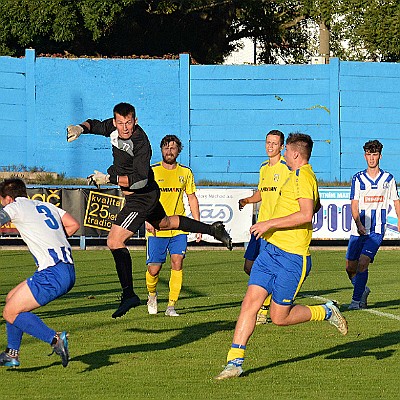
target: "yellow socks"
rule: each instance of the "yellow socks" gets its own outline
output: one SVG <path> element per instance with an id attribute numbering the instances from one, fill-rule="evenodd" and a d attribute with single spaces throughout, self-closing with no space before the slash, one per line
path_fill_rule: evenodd
<path id="1" fill-rule="evenodd" d="M 316 306 L 305 306 L 310 309 L 311 313 L 311 321 L 320 321 L 325 320 L 326 314 L 326 310 L 324 306 L 320 305 Z"/>
<path id="2" fill-rule="evenodd" d="M 181 290 L 183 278 L 183 271 L 181 270 L 172 270 L 171 268 L 171 273 L 170 277 L 169 286 L 170 290 L 169 295 L 169 301 L 168 306 L 174 306 L 179 297 Z"/>
<path id="3" fill-rule="evenodd" d="M 233 343 L 232 344 L 231 348 L 229 351 L 227 357 L 227 362 L 231 364 L 233 364 L 237 366 L 241 366 L 243 364 L 245 351 L 246 347 L 245 345 L 241 345 Z"/>
<path id="4" fill-rule="evenodd" d="M 264 307 L 269 307 L 271 302 L 272 296 L 270 293 L 266 298 L 263 304 Z"/>
<path id="5" fill-rule="evenodd" d="M 146 272 L 146 284 L 148 292 L 152 294 L 156 294 L 156 289 L 159 278 L 159 275 L 153 276 L 147 271 Z"/>

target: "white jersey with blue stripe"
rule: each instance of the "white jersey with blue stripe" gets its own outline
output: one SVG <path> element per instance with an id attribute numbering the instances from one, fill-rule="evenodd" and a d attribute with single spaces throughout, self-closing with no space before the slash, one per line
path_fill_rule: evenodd
<path id="1" fill-rule="evenodd" d="M 367 174 L 367 170 L 361 171 L 353 176 L 351 187 L 350 200 L 358 200 L 359 204 L 359 212 L 361 222 L 365 228 L 367 234 L 374 232 L 380 234 L 384 234 L 386 229 L 388 214 L 394 200 L 399 200 L 396 183 L 393 175 L 380 169 L 379 175 L 374 179 Z M 351 234 L 358 236 L 357 228 L 354 219 L 352 219 Z"/>
<path id="2" fill-rule="evenodd" d="M 66 212 L 50 203 L 30 199 L 23 197 L 17 197 L 15 201 L 5 206 L 2 211 L 6 212 L 17 229 L 22 238 L 27 245 L 35 260 L 38 270 L 42 270 L 55 265 L 61 261 L 67 263 L 73 263 L 71 248 L 68 242 L 61 219 Z"/>

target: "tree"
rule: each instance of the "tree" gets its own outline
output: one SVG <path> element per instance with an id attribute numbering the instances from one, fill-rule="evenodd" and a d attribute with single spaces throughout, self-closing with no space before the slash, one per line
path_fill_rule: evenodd
<path id="1" fill-rule="evenodd" d="M 0 0 L 0 11 L 2 18 L 0 26 L 0 55 L 23 56 L 26 47 L 34 47 L 38 54 L 70 54 L 75 56 L 108 57 L 144 56 L 161 57 L 167 54 L 178 54 L 186 51 L 199 63 L 209 64 L 220 63 L 236 48 L 236 41 L 242 38 L 252 38 L 261 48 L 257 60 L 264 63 L 289 62 L 306 63 L 317 51 L 312 44 L 316 32 L 309 25 L 320 26 L 319 54 L 332 54 L 343 59 L 366 59 L 388 61 L 398 61 L 400 57 L 400 0 L 186 0 Z"/>
<path id="2" fill-rule="evenodd" d="M 254 37 L 264 46 L 261 58 L 264 62 L 275 62 L 277 55 L 285 57 L 305 50 L 305 35 L 290 23 L 296 8 L 291 6 L 286 11 L 285 3 L 291 4 L 296 2 L 283 0 L 242 0 L 228 1 L 224 0 L 158 1 L 116 0 L 112 1 L 96 0 L 1 0 L 0 9 L 3 17 L 0 29 L 0 54 L 22 56 L 26 47 L 34 47 L 38 53 L 68 53 L 77 56 L 128 56 L 137 55 L 162 56 L 168 53 L 176 54 L 188 51 L 198 62 L 211 64 L 220 62 L 235 49 L 234 41 L 244 37 Z"/>
<path id="3" fill-rule="evenodd" d="M 339 11 L 341 18 L 337 20 L 333 33 L 338 39 L 346 42 L 347 46 L 338 49 L 337 53 L 341 58 L 351 60 L 360 60 L 389 61 L 393 62 L 400 61 L 400 0 L 347 0 L 339 2 Z"/>

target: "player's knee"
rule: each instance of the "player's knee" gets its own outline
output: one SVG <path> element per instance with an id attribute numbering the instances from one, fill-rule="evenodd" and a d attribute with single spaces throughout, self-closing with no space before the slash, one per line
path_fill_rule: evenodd
<path id="1" fill-rule="evenodd" d="M 369 265 L 369 263 L 367 262 L 360 262 L 359 265 L 358 272 L 363 272 L 367 270 Z"/>
<path id="2" fill-rule="evenodd" d="M 149 274 L 153 277 L 157 276 L 161 270 L 162 264 L 149 264 L 147 269 Z"/>
<path id="3" fill-rule="evenodd" d="M 356 273 L 357 272 L 350 269 L 347 269 L 346 267 L 346 272 L 348 276 L 348 278 L 351 280 L 355 275 Z"/>
<path id="4" fill-rule="evenodd" d="M 125 247 L 125 245 L 123 241 L 117 237 L 113 236 L 109 236 L 107 239 L 107 247 L 111 250 L 113 250 Z"/>
<path id="5" fill-rule="evenodd" d="M 287 326 L 288 324 L 287 318 L 271 314 L 270 316 L 272 323 L 278 326 Z"/>
<path id="6" fill-rule="evenodd" d="M 3 314 L 2 314 L 5 321 L 11 324 L 14 323 L 16 317 L 15 313 L 12 312 L 7 305 L 6 305 L 3 310 Z"/>

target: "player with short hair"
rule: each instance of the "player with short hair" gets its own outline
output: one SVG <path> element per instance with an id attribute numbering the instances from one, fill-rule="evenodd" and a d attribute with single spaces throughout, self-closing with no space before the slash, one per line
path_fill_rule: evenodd
<path id="1" fill-rule="evenodd" d="M 250 233 L 258 238 L 262 237 L 260 252 L 252 267 L 247 289 L 236 326 L 232 344 L 227 357 L 227 364 L 224 370 L 215 378 L 219 380 L 240 376 L 243 372 L 242 367 L 247 343 L 255 328 L 256 315 L 266 297 L 272 293 L 270 309 L 270 315 L 273 323 L 280 326 L 293 325 L 312 320 L 318 321 L 326 320 L 336 327 L 343 335 L 347 334 L 347 322 L 333 302 L 329 302 L 323 305 L 313 306 L 308 306 L 293 304 L 295 298 L 311 268 L 311 259 L 309 248 L 312 235 L 312 222 L 313 214 L 318 211 L 319 201 L 319 195 L 316 177 L 309 163 L 313 145 L 313 141 L 309 135 L 298 133 L 288 135 L 286 143 L 286 150 L 284 156 L 291 171 L 289 177 L 283 185 L 271 218 L 266 221 L 259 221 L 250 228 Z"/>
<path id="2" fill-rule="evenodd" d="M 396 182 L 392 174 L 381 169 L 379 163 L 382 157 L 383 145 L 377 140 L 370 140 L 363 145 L 364 157 L 367 163 L 367 169 L 356 173 L 352 178 L 350 199 L 351 203 L 352 217 L 351 232 L 346 255 L 346 272 L 354 287 L 351 303 L 348 310 L 355 310 L 367 308 L 367 299 L 371 289 L 367 286 L 369 264 L 373 262 L 383 240 L 387 225 L 387 218 L 392 201 L 398 220 L 398 229 L 400 233 L 400 202 Z"/>
<path id="3" fill-rule="evenodd" d="M 243 210 L 244 205 L 261 202 L 257 221 L 264 221 L 270 219 L 280 192 L 280 188 L 289 176 L 289 168 L 287 167 L 285 159 L 281 155 L 284 145 L 284 134 L 278 130 L 272 130 L 267 133 L 265 143 L 266 152 L 268 156 L 268 160 L 262 163 L 259 174 L 259 182 L 257 190 L 252 196 L 245 198 L 239 200 L 239 210 Z M 245 260 L 244 265 L 244 270 L 249 276 L 253 264 L 259 253 L 260 249 L 261 238 L 258 239 L 252 234 L 250 240 L 244 255 Z M 267 315 L 272 295 L 268 295 L 257 315 L 256 325 L 267 323 Z"/>
<path id="4" fill-rule="evenodd" d="M 67 127 L 67 142 L 75 141 L 81 134 L 93 134 L 109 137 L 112 145 L 113 163 L 108 169 L 106 174 L 96 171 L 88 177 L 90 181 L 98 185 L 112 184 L 119 185 L 125 197 L 126 202 L 112 226 L 107 239 L 107 245 L 111 251 L 115 261 L 116 268 L 122 289 L 121 303 L 117 310 L 112 314 L 113 319 L 124 315 L 132 308 L 140 305 L 140 299 L 133 290 L 132 261 L 126 243 L 142 225 L 146 220 L 157 230 L 179 229 L 188 232 L 195 232 L 208 234 L 225 244 L 228 249 L 232 250 L 232 241 L 222 222 L 215 222 L 210 225 L 179 215 L 167 216 L 163 207 L 159 201 L 160 191 L 155 179 L 150 163 L 152 152 L 150 143 L 146 134 L 137 123 L 135 108 L 130 103 L 118 103 L 113 110 L 114 117 L 103 121 L 89 119 L 79 125 L 71 125 Z"/>
<path id="5" fill-rule="evenodd" d="M 187 248 L 187 233 L 180 230 L 157 231 L 150 224 L 146 223 L 147 251 L 147 258 L 146 285 L 149 293 L 147 305 L 149 314 L 157 314 L 158 310 L 157 299 L 158 301 L 157 286 L 160 271 L 168 253 L 170 254 L 171 266 L 171 271 L 169 283 L 169 302 L 164 315 L 174 317 L 179 316 L 175 309 L 175 305 L 179 297 L 183 279 L 183 262 Z M 193 174 L 190 168 L 177 162 L 177 158 L 183 147 L 179 138 L 174 135 L 167 135 L 161 140 L 160 147 L 163 160 L 152 165 L 156 181 L 161 190 L 160 202 L 168 215 L 186 215 L 183 198 L 186 193 L 192 216 L 195 220 L 200 220 L 200 213 L 198 200 L 195 193 L 196 189 Z M 196 238 L 197 243 L 201 240 L 201 233 L 197 233 Z"/>
<path id="6" fill-rule="evenodd" d="M 36 315 L 30 312 L 44 305 L 70 291 L 75 283 L 75 272 L 71 249 L 67 239 L 79 229 L 79 223 L 68 213 L 50 203 L 28 199 L 26 187 L 22 179 L 6 179 L 0 185 L 0 200 L 3 207 L 0 211 L 0 227 L 8 222 L 12 222 L 18 230 L 33 256 L 38 270 L 30 277 L 15 287 L 8 293 L 3 311 L 3 316 L 6 321 L 7 339 L 8 341 L 6 351 L 0 354 L 0 366 L 16 367 L 20 366 L 19 357 L 19 352 L 23 334 L 25 333 L 50 344 L 54 352 L 61 357 L 63 367 L 67 367 L 69 360 L 68 341 L 66 331 L 58 332 L 50 328 Z"/>

